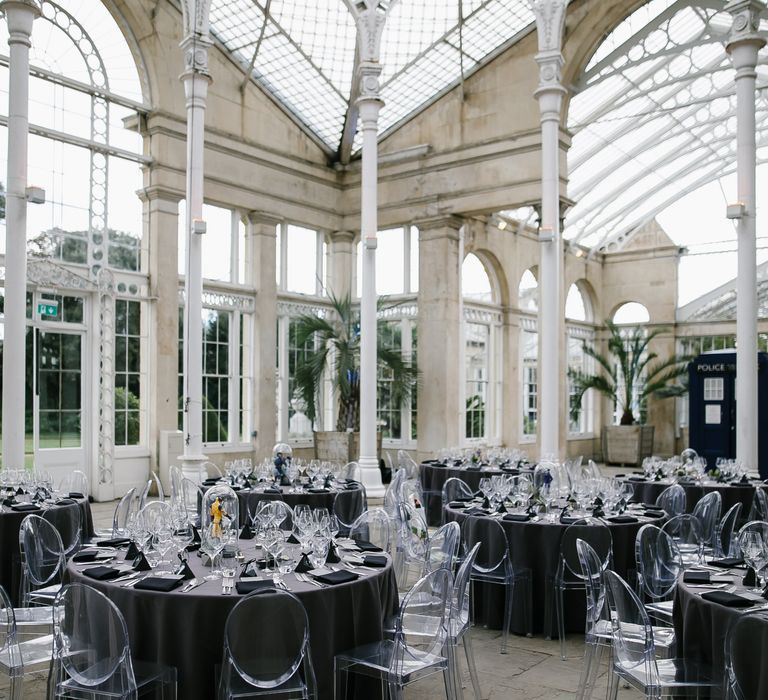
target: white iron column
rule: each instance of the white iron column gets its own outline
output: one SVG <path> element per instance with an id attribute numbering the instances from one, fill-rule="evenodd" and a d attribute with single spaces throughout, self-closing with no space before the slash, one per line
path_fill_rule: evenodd
<path id="1" fill-rule="evenodd" d="M 26 303 L 27 168 L 28 152 L 29 70 L 29 53 L 34 19 L 41 13 L 36 0 L 2 0 L 0 7 L 7 19 L 9 35 L 9 98 L 6 215 L 6 231 L 3 371 L 3 407 L 2 418 L 3 466 L 7 468 L 20 468 L 24 467 L 25 441 L 25 406 L 26 356 L 25 333 Z"/>
<path id="2" fill-rule="evenodd" d="M 736 437 L 737 457 L 749 470 L 758 468 L 758 404 L 757 379 L 758 375 L 756 233 L 756 186 L 755 89 L 758 52 L 766 43 L 758 33 L 760 13 L 765 7 L 764 3 L 753 0 L 736 0 L 725 7 L 733 16 L 731 36 L 727 49 L 736 70 L 737 118 L 737 177 L 738 199 L 741 209 L 737 224 L 738 258 L 737 281 L 737 422 Z"/>
<path id="3" fill-rule="evenodd" d="M 559 353 L 564 326 L 562 297 L 563 275 L 563 251 L 560 227 L 559 164 L 559 133 L 562 101 L 565 91 L 560 81 L 563 59 L 561 47 L 567 0 L 537 0 L 531 3 L 536 15 L 539 49 L 536 59 L 540 69 L 540 84 L 535 96 L 539 103 L 541 117 L 542 183 L 540 232 L 539 309 L 538 325 L 539 341 L 539 411 L 540 455 L 560 456 L 561 427 L 562 375 Z"/>
<path id="4" fill-rule="evenodd" d="M 361 470 L 361 479 L 369 495 L 382 495 L 383 491 L 378 461 L 376 416 L 377 412 L 377 308 L 376 282 L 377 214 L 377 151 L 378 117 L 382 102 L 379 96 L 379 76 L 382 68 L 379 64 L 367 62 L 360 66 L 361 77 L 360 96 L 358 103 L 362 136 L 361 214 L 362 264 L 361 330 L 360 347 L 360 454 L 358 462 Z"/>
<path id="5" fill-rule="evenodd" d="M 205 233 L 205 224 L 202 217 L 204 179 L 205 114 L 208 86 L 211 80 L 208 70 L 208 49 L 211 44 L 208 34 L 208 2 L 204 0 L 187 0 L 185 11 L 186 33 L 181 45 L 184 52 L 185 70 L 181 77 L 185 88 L 187 116 L 186 226 L 186 249 L 184 339 L 184 452 L 181 458 L 184 475 L 196 481 L 200 480 L 202 462 L 206 460 L 203 451 L 202 373 L 203 369 L 202 346 L 202 237 Z"/>

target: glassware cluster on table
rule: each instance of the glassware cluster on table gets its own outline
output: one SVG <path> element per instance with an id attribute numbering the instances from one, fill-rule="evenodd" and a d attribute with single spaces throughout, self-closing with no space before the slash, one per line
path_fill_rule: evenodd
<path id="1" fill-rule="evenodd" d="M 300 459 L 291 459 L 283 466 L 286 476 L 290 483 L 288 493 L 296 493 L 303 492 L 304 488 L 315 488 L 322 487 L 326 484 L 331 485 L 340 479 L 342 465 L 332 462 L 316 460 L 305 461 Z M 225 476 L 231 485 L 246 488 L 252 485 L 266 487 L 274 485 L 280 485 L 280 477 L 276 474 L 274 464 L 270 459 L 266 459 L 254 467 L 250 458 L 225 462 Z"/>
<path id="2" fill-rule="evenodd" d="M 16 503 L 24 503 L 39 502 L 42 506 L 54 504 L 57 500 L 69 496 L 69 490 L 66 477 L 57 487 L 54 483 L 52 475 L 47 471 L 36 469 L 0 469 L 0 513 L 8 507 L 2 503 L 7 500 L 12 500 Z"/>
<path id="3" fill-rule="evenodd" d="M 588 469 L 581 470 L 580 460 L 569 463 L 541 460 L 534 470 L 532 477 L 523 474 L 515 476 L 507 475 L 498 475 L 482 478 L 479 483 L 480 494 L 489 505 L 488 512 L 500 512 L 538 514 L 546 521 L 555 522 L 567 509 L 567 515 L 572 518 L 591 517 L 598 511 L 608 516 L 622 512 L 627 508 L 634 494 L 633 485 L 619 479 L 594 476 Z"/>
<path id="4" fill-rule="evenodd" d="M 749 476 L 749 469 L 739 460 L 719 457 L 716 461 L 715 470 L 707 471 L 707 460 L 697 455 L 695 451 L 689 449 L 684 451 L 681 455 L 666 459 L 655 456 L 643 458 L 642 467 L 645 478 L 659 480 L 705 481 L 709 480 L 726 482 L 740 480 Z"/>
<path id="5" fill-rule="evenodd" d="M 462 467 L 466 467 L 478 463 L 497 470 L 503 466 L 516 467 L 520 464 L 525 464 L 529 462 L 527 454 L 521 450 L 498 447 L 491 447 L 487 448 L 449 448 L 438 450 L 437 461 Z"/>

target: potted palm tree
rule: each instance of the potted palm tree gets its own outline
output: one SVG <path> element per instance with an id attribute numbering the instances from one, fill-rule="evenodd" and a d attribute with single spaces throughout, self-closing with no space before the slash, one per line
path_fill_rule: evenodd
<path id="1" fill-rule="evenodd" d="M 330 295 L 331 311 L 326 317 L 309 314 L 301 315 L 296 322 L 296 342 L 298 347 L 313 346 L 314 350 L 298 362 L 294 375 L 296 391 L 305 409 L 306 416 L 314 425 L 319 411 L 320 393 L 324 373 L 328 372 L 338 404 L 336 431 L 315 432 L 315 453 L 318 458 L 353 461 L 359 453 L 360 394 L 360 330 L 359 311 L 353 307 L 350 295 L 340 298 Z M 380 333 L 377 340 L 378 375 L 385 373 L 391 379 L 390 396 L 395 405 L 402 406 L 411 395 L 419 372 L 399 350 L 384 346 L 383 338 Z M 378 453 L 381 447 L 381 433 L 378 437 Z M 384 308 L 380 299 L 379 308 Z"/>
<path id="2" fill-rule="evenodd" d="M 583 395 L 586 391 L 593 389 L 609 398 L 620 411 L 619 425 L 605 425 L 602 432 L 603 456 L 607 463 L 640 464 L 643 458 L 653 453 L 654 426 L 641 424 L 647 399 L 651 396 L 666 398 L 685 394 L 688 388 L 679 380 L 687 374 L 687 359 L 674 356 L 661 360 L 655 352 L 649 350 L 650 343 L 658 336 L 665 333 L 666 329 L 655 329 L 649 332 L 640 326 L 631 329 L 621 328 L 607 320 L 606 325 L 610 334 L 608 341 L 608 355 L 603 355 L 585 342 L 583 352 L 596 361 L 600 371 L 593 374 L 569 368 L 568 375 L 575 392 L 571 410 L 572 418 L 577 419 Z"/>

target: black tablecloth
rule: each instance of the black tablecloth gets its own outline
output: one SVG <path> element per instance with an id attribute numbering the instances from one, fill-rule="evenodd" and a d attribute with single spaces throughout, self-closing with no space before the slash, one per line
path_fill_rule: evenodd
<path id="1" fill-rule="evenodd" d="M 559 562 L 561 537 L 567 525 L 556 522 L 542 521 L 515 522 L 500 520 L 508 539 L 515 569 L 531 569 L 534 632 L 542 632 L 549 637 L 557 637 L 557 627 L 554 610 L 553 582 Z M 608 523 L 613 540 L 614 570 L 626 579 L 629 572 L 635 570 L 634 549 L 636 534 L 644 524 L 660 525 L 665 518 L 640 518 L 638 523 Z M 499 629 L 503 621 L 504 599 L 504 587 L 492 584 L 474 584 L 475 622 Z M 585 594 L 583 590 L 566 590 L 564 596 L 565 630 L 583 632 L 585 627 Z M 527 633 L 520 587 L 516 586 L 514 597 L 511 631 L 520 634 Z M 446 520 L 462 523 L 465 518 L 473 517 L 488 521 L 489 516 L 467 516 L 462 510 L 445 507 Z"/>
<path id="2" fill-rule="evenodd" d="M 338 499 L 339 514 L 346 523 L 350 523 L 363 509 L 363 488 L 359 486 L 349 489 L 330 489 L 325 493 L 315 493 L 304 491 L 297 493 L 290 492 L 288 487 L 282 487 L 282 493 L 267 492 L 257 489 L 244 489 L 237 492 L 240 506 L 240 523 L 242 527 L 246 522 L 248 504 L 254 513 L 256 503 L 263 500 L 282 500 L 292 508 L 301 504 L 309 505 L 312 509 L 326 507 L 333 514 L 334 504 Z"/>
<path id="3" fill-rule="evenodd" d="M 114 583 L 93 581 L 83 575 L 82 568 L 70 563 L 67 570 L 68 580 L 90 585 L 105 593 L 119 608 L 126 621 L 133 657 L 139 660 L 163 663 L 178 668 L 178 697 L 187 700 L 209 700 L 215 697 L 215 666 L 222 662 L 224 628 L 228 614 L 242 596 L 236 594 L 222 596 L 220 580 L 210 581 L 185 594 L 178 590 L 168 593 L 137 590 Z M 390 562 L 385 568 L 365 574 L 355 582 L 322 588 L 298 582 L 292 574 L 283 577 L 289 589 L 297 595 L 306 609 L 310 625 L 310 645 L 320 698 L 333 699 L 333 658 L 336 653 L 383 638 L 383 621 L 396 610 L 398 598 L 394 572 Z M 199 558 L 192 554 L 189 563 L 199 582 L 211 570 L 203 566 Z M 240 542 L 247 559 L 255 556 L 252 543 Z M 265 633 L 253 620 L 254 633 Z M 280 629 L 266 631 L 279 636 Z M 350 690 L 350 697 L 359 697 Z"/>
<path id="4" fill-rule="evenodd" d="M 714 482 L 689 483 L 681 482 L 686 494 L 686 512 L 691 513 L 698 502 L 705 495 L 713 491 L 719 492 L 722 499 L 722 505 L 721 516 L 725 514 L 732 506 L 739 502 L 743 503 L 740 518 L 742 522 L 748 518 L 755 492 L 755 484 L 737 485 Z M 634 488 L 633 501 L 647 503 L 654 503 L 660 494 L 667 488 L 675 482 L 670 480 L 655 481 L 651 480 L 645 481 L 627 480 Z"/>
<path id="5" fill-rule="evenodd" d="M 438 526 L 442 524 L 442 487 L 449 478 L 458 478 L 466 482 L 473 491 L 478 491 L 480 479 L 500 475 L 516 475 L 522 473 L 533 473 L 529 470 L 492 468 L 485 465 L 476 469 L 459 466 L 446 466 L 440 463 L 432 462 L 427 462 L 419 465 L 420 480 L 424 494 L 428 524 L 432 526 Z"/>
<path id="6" fill-rule="evenodd" d="M 80 509 L 82 516 L 83 537 L 90 537 L 93 533 L 93 522 L 90 506 L 87 499 L 75 499 L 74 503 L 48 507 L 33 511 L 25 512 L 16 512 L 5 506 L 0 514 L 0 583 L 6 591 L 15 605 L 20 605 L 19 594 L 21 579 L 21 565 L 19 545 L 19 532 L 22 521 L 27 515 L 32 514 L 44 517 L 55 526 L 59 527 L 67 520 L 73 517 L 74 510 Z"/>
<path id="7" fill-rule="evenodd" d="M 673 614 L 678 656 L 711 665 L 715 674 L 725 674 L 725 638 L 731 623 L 754 608 L 733 608 L 703 599 L 700 594 L 707 589 L 693 588 L 680 581 L 675 592 Z M 748 646 L 739 651 L 741 660 L 747 662 L 741 666 L 749 669 L 744 698 L 768 698 L 768 667 L 764 662 L 768 649 L 768 624 L 763 621 L 758 624 Z M 733 576 L 737 586 L 734 593 L 745 596 L 747 589 L 739 584 L 745 572 L 740 570 Z M 766 602 L 761 599 L 756 605 Z"/>

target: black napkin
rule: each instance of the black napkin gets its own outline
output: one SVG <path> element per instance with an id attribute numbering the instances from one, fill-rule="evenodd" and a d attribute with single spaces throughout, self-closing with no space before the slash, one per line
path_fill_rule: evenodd
<path id="1" fill-rule="evenodd" d="M 465 469 L 468 471 L 479 471 L 482 465 L 478 464 L 470 464 L 472 465 L 468 465 Z"/>
<path id="2" fill-rule="evenodd" d="M 471 502 L 474 498 L 474 496 L 460 496 L 455 498 L 452 502 L 461 502 L 466 503 Z"/>
<path id="3" fill-rule="evenodd" d="M 735 607 L 739 608 L 744 607 L 750 607 L 755 605 L 756 601 L 751 600 L 735 594 L 726 592 L 721 590 L 711 591 L 706 592 L 701 595 L 702 599 L 717 603 L 727 607 Z"/>
<path id="4" fill-rule="evenodd" d="M 329 545 L 328 553 L 326 559 L 326 563 L 340 563 L 341 561 L 335 544 L 332 540 Z"/>
<path id="5" fill-rule="evenodd" d="M 503 502 L 501 503 L 500 503 L 496 511 L 496 513 L 506 513 L 508 512 Z"/>
<path id="6" fill-rule="evenodd" d="M 186 560 L 182 560 L 179 567 L 174 574 L 182 576 L 183 580 L 188 580 L 196 577 L 195 576 Z"/>
<path id="7" fill-rule="evenodd" d="M 82 550 L 73 556 L 73 561 L 77 563 L 83 563 L 92 562 L 96 560 L 102 553 L 97 550 Z"/>
<path id="8" fill-rule="evenodd" d="M 145 590 L 163 592 L 169 592 L 180 586 L 184 579 L 174 578 L 152 577 L 151 576 L 143 579 L 133 586 L 134 589 L 139 590 Z"/>
<path id="9" fill-rule="evenodd" d="M 80 499 L 84 498 L 84 494 L 79 492 L 69 492 L 68 497 L 72 499 Z"/>
<path id="10" fill-rule="evenodd" d="M 63 498 L 56 501 L 55 505 L 59 506 L 68 505 L 73 505 L 77 502 L 74 499 L 70 498 Z"/>
<path id="11" fill-rule="evenodd" d="M 215 485 L 219 483 L 220 479 L 219 477 L 214 477 L 216 478 L 208 478 L 206 479 L 201 483 L 205 486 L 211 486 Z"/>
<path id="12" fill-rule="evenodd" d="M 82 573 L 89 578 L 100 581 L 110 580 L 118 577 L 124 574 L 125 572 L 114 568 L 103 566 L 94 567 L 85 569 Z"/>
<path id="13" fill-rule="evenodd" d="M 665 512 L 662 510 L 647 510 L 643 512 L 644 517 L 655 518 L 665 517 Z"/>
<path id="14" fill-rule="evenodd" d="M 482 502 L 481 507 L 488 510 L 491 508 L 490 500 L 486 497 L 485 497 Z"/>
<path id="15" fill-rule="evenodd" d="M 287 538 L 286 542 L 289 544 L 300 544 L 299 540 L 297 539 L 293 533 L 292 532 L 288 538 Z"/>
<path id="16" fill-rule="evenodd" d="M 743 565 L 745 562 L 742 557 L 734 557 L 732 558 L 727 558 L 715 560 L 711 560 L 707 562 L 709 565 L 724 568 L 732 568 Z"/>
<path id="17" fill-rule="evenodd" d="M 646 477 L 634 476 L 630 476 L 629 478 L 628 476 L 628 481 L 635 482 L 646 482 L 647 478 Z"/>
<path id="18" fill-rule="evenodd" d="M 472 507 L 464 511 L 467 515 L 484 516 L 488 514 L 485 511 L 478 507 Z"/>
<path id="19" fill-rule="evenodd" d="M 625 478 L 626 476 L 626 474 L 622 473 L 618 473 L 613 475 L 613 478 Z"/>
<path id="20" fill-rule="evenodd" d="M 621 515 L 607 517 L 606 520 L 613 523 L 621 524 L 638 523 L 639 521 L 635 516 Z"/>
<path id="21" fill-rule="evenodd" d="M 362 551 L 369 552 L 379 552 L 384 551 L 380 547 L 368 541 L 360 539 L 355 539 L 354 541 L 356 546 Z"/>
<path id="22" fill-rule="evenodd" d="M 264 493 L 267 494 L 282 494 L 282 490 L 279 486 L 274 485 L 264 489 Z"/>
<path id="23" fill-rule="evenodd" d="M 371 567 L 385 567 L 387 563 L 387 557 L 383 555 L 366 555 L 363 559 L 363 565 Z"/>
<path id="24" fill-rule="evenodd" d="M 301 573 L 306 573 L 314 569 L 308 558 L 307 553 L 303 554 L 295 569 L 296 572 Z"/>
<path id="25" fill-rule="evenodd" d="M 596 518 L 602 517 L 606 516 L 604 510 L 601 505 L 595 505 L 592 512 L 592 516 Z"/>
<path id="26" fill-rule="evenodd" d="M 256 560 L 258 559 L 252 559 L 247 562 L 243 565 L 242 576 L 256 576 L 260 570 L 264 570 L 266 567 L 266 559 Z"/>
<path id="27" fill-rule="evenodd" d="M 131 541 L 126 552 L 124 560 L 127 561 L 132 561 L 136 559 L 140 553 L 135 543 Z"/>
<path id="28" fill-rule="evenodd" d="M 568 506 L 567 506 L 562 509 L 562 510 L 559 517 L 559 520 L 562 524 L 568 516 L 567 514 L 568 512 Z"/>
<path id="29" fill-rule="evenodd" d="M 660 506 L 658 504 L 654 503 L 643 503 L 641 504 L 645 509 L 652 510 L 661 510 Z"/>
<path id="30" fill-rule="evenodd" d="M 707 571 L 697 571 L 693 570 L 684 572 L 683 577 L 683 583 L 710 583 L 711 577 L 711 572 Z"/>
<path id="31" fill-rule="evenodd" d="M 239 534 L 238 539 L 243 540 L 248 540 L 253 539 L 254 535 L 250 525 L 246 524 L 241 530 Z"/>
<path id="32" fill-rule="evenodd" d="M 235 587 L 238 593 L 244 595 L 256 591 L 268 589 L 275 589 L 275 583 L 271 580 L 262 580 L 242 581 L 238 580 L 235 584 Z"/>
<path id="33" fill-rule="evenodd" d="M 201 542 L 201 537 L 199 531 L 197 527 L 193 525 L 192 527 L 193 531 L 193 544 L 200 544 Z"/>
<path id="34" fill-rule="evenodd" d="M 531 515 L 526 513 L 522 514 L 518 513 L 506 513 L 502 519 L 506 521 L 517 522 L 526 522 L 531 520 Z"/>
<path id="35" fill-rule="evenodd" d="M 22 495 L 26 492 L 20 487 L 16 489 L 15 495 Z"/>
<path id="36" fill-rule="evenodd" d="M 357 580 L 360 576 L 358 574 L 348 570 L 338 570 L 325 574 L 313 576 L 314 579 L 325 584 L 333 585 L 351 582 Z"/>
<path id="37" fill-rule="evenodd" d="M 8 507 L 12 507 L 15 503 L 15 497 L 10 497 L 12 498 L 7 498 L 3 499 L 2 504 L 4 506 Z"/>
<path id="38" fill-rule="evenodd" d="M 13 511 L 20 512 L 26 512 L 37 511 L 41 509 L 38 505 L 31 503 L 19 503 L 10 506 Z"/>
<path id="39" fill-rule="evenodd" d="M 126 537 L 117 537 L 103 540 L 92 544 L 98 547 L 122 547 L 131 544 L 131 540 Z"/>
<path id="40" fill-rule="evenodd" d="M 360 488 L 360 484 L 356 482 L 351 482 L 353 483 L 348 483 L 344 486 L 345 490 L 356 490 Z"/>
<path id="41" fill-rule="evenodd" d="M 448 506 L 452 508 L 459 509 L 466 508 L 467 506 L 468 505 L 464 502 L 460 501 L 451 501 L 453 502 L 449 502 Z"/>
<path id="42" fill-rule="evenodd" d="M 583 518 L 574 516 L 564 516 L 560 518 L 560 523 L 566 525 L 572 524 L 577 522 L 583 520 Z"/>
<path id="43" fill-rule="evenodd" d="M 133 569 L 136 571 L 150 571 L 152 568 L 146 558 L 143 552 L 140 552 L 133 562 Z"/>
<path id="44" fill-rule="evenodd" d="M 746 575 L 743 577 L 742 584 L 747 587 L 755 587 L 757 582 L 756 575 L 755 571 L 753 567 L 748 567 Z"/>
<path id="45" fill-rule="evenodd" d="M 501 466 L 500 468 L 502 472 L 512 475 L 519 475 L 520 471 L 517 468 L 509 466 Z"/>
<path id="46" fill-rule="evenodd" d="M 310 493 L 318 494 L 323 493 L 328 493 L 329 491 L 327 488 L 323 487 L 312 487 L 306 490 Z"/>

